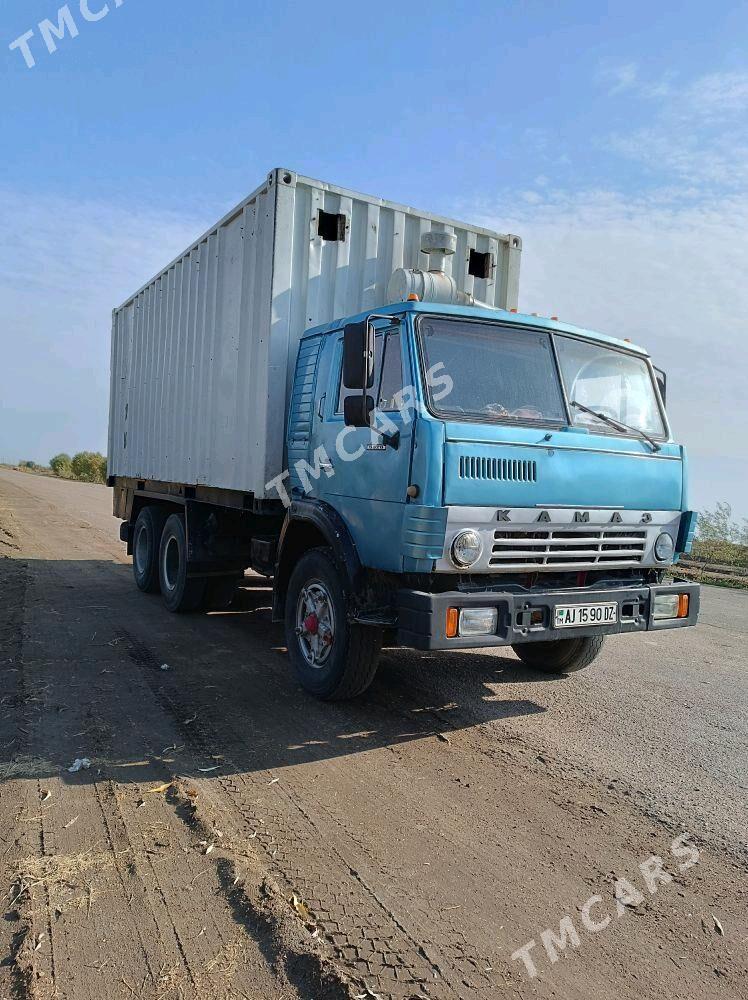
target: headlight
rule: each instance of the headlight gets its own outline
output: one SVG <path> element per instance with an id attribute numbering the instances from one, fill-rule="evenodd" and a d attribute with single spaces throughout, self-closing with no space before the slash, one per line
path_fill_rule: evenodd
<path id="1" fill-rule="evenodd" d="M 673 539 L 671 535 L 667 533 L 661 533 L 658 537 L 656 541 L 654 550 L 656 559 L 661 562 L 671 562 L 674 555 L 675 547 Z"/>
<path id="2" fill-rule="evenodd" d="M 475 530 L 466 530 L 459 533 L 452 542 L 451 553 L 452 560 L 457 567 L 467 568 L 475 564 L 481 556 L 483 547 L 480 535 Z"/>
<path id="3" fill-rule="evenodd" d="M 459 635 L 465 637 L 484 635 L 492 635 L 496 633 L 498 622 L 498 608 L 467 608 L 461 610 L 459 616 Z"/>
<path id="4" fill-rule="evenodd" d="M 654 599 L 653 612 L 653 619 L 656 621 L 674 619 L 684 619 L 688 618 L 690 609 L 690 596 L 686 593 L 670 593 L 666 594 L 657 594 Z"/>

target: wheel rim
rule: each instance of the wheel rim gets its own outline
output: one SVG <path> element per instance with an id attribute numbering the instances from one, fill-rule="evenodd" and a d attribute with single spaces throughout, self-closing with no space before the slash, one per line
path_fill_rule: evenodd
<path id="1" fill-rule="evenodd" d="M 145 574 L 147 567 L 149 550 L 148 535 L 145 525 L 141 525 L 136 538 L 134 555 L 137 570 L 140 575 Z"/>
<path id="2" fill-rule="evenodd" d="M 175 589 L 177 584 L 180 565 L 180 557 L 178 540 L 172 535 L 168 540 L 164 550 L 163 563 L 164 579 L 167 589 L 171 591 Z"/>
<path id="3" fill-rule="evenodd" d="M 302 654 L 307 663 L 314 669 L 321 669 L 330 657 L 335 639 L 335 618 L 331 597 L 325 585 L 320 580 L 311 580 L 301 591 L 297 602 L 296 619 L 296 633 Z"/>

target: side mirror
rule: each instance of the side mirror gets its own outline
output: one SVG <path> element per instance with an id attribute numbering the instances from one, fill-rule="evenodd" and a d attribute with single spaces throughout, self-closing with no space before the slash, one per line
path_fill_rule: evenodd
<path id="1" fill-rule="evenodd" d="M 665 372 L 657 368 L 654 368 L 655 375 L 661 397 L 663 404 L 666 404 L 667 384 L 667 377 Z"/>
<path id="2" fill-rule="evenodd" d="M 343 383 L 345 388 L 363 391 L 373 386 L 375 359 L 375 340 L 374 329 L 371 323 L 365 321 L 347 325 L 344 330 L 343 365 Z"/>
<path id="3" fill-rule="evenodd" d="M 374 401 L 372 397 L 367 395 L 355 395 L 344 398 L 344 420 L 346 425 L 356 427 L 367 427 L 371 426 L 371 418 L 374 408 Z"/>

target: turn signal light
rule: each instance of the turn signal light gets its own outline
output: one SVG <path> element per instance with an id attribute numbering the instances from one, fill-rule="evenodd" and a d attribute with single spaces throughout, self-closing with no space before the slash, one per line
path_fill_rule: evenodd
<path id="1" fill-rule="evenodd" d="M 457 608 L 448 608 L 446 614 L 446 628 L 445 630 L 447 638 L 454 638 L 458 636 L 459 618 L 459 612 Z"/>
<path id="2" fill-rule="evenodd" d="M 689 594 L 679 594 L 678 611 L 677 617 L 680 619 L 688 617 L 689 613 L 690 599 Z"/>

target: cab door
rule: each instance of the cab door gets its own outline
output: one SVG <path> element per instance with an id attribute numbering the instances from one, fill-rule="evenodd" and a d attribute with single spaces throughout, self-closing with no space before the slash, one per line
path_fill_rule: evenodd
<path id="1" fill-rule="evenodd" d="M 331 466 L 319 481 L 320 495 L 404 504 L 409 480 L 412 440 L 412 419 L 405 419 L 398 408 L 397 394 L 406 386 L 412 384 L 411 369 L 404 328 L 399 325 L 379 327 L 376 332 L 376 360 L 374 382 L 371 392 L 377 409 L 386 425 L 386 432 L 398 438 L 394 446 L 371 429 L 346 427 L 343 415 L 343 401 L 352 391 L 342 386 L 343 334 L 338 335 L 325 401 L 321 409 L 323 415 L 319 436 Z"/>

